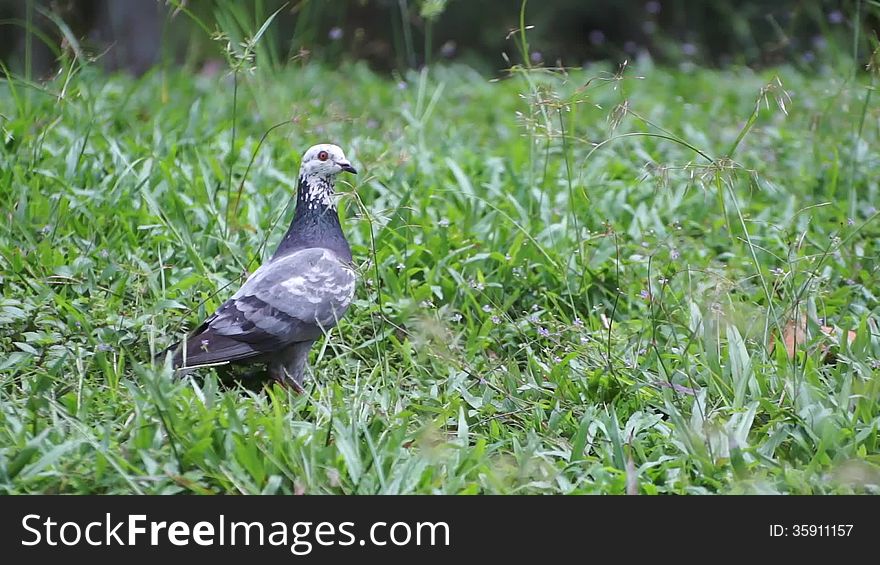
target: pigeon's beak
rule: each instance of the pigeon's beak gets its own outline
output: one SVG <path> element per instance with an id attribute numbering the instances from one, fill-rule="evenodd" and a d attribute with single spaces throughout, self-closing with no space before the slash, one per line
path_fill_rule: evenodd
<path id="1" fill-rule="evenodd" d="M 357 170 L 352 166 L 350 162 L 346 161 L 338 161 L 337 163 L 341 168 L 342 171 L 351 172 L 349 173 L 357 174 Z"/>

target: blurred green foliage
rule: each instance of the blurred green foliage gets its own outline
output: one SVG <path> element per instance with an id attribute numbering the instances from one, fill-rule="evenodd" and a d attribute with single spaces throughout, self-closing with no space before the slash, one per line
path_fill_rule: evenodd
<path id="1" fill-rule="evenodd" d="M 274 13 L 278 13 L 263 38 L 260 54 L 275 69 L 286 63 L 318 57 L 333 63 L 348 59 L 365 60 L 379 70 L 412 68 L 439 60 L 455 59 L 487 72 L 508 66 L 505 55 L 515 59 L 510 33 L 520 26 L 520 0 L 247 0 L 169 0 L 163 3 L 152 0 L 0 0 L 0 56 L 13 70 L 22 71 L 26 63 L 43 75 L 51 71 L 55 60 L 74 37 L 91 55 L 100 55 L 107 66 L 141 73 L 155 62 L 200 63 L 222 54 L 221 44 L 211 39 L 221 33 L 238 43 L 246 40 L 241 30 L 255 30 Z M 600 1 L 554 0 L 527 3 L 525 23 L 530 26 L 534 62 L 575 66 L 598 60 L 622 61 L 646 54 L 664 63 L 765 66 L 788 62 L 810 65 L 830 48 L 852 53 L 854 35 L 860 52 L 870 53 L 877 26 L 877 3 L 863 0 L 606 0 Z"/>

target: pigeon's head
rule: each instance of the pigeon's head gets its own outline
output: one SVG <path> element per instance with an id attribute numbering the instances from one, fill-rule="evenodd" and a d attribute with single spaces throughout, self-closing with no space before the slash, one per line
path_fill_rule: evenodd
<path id="1" fill-rule="evenodd" d="M 316 177 L 331 178 L 343 171 L 354 173 L 358 173 L 351 164 L 340 147 L 332 144 L 319 144 L 311 147 L 304 153 L 302 160 L 300 174 L 304 177 Z"/>

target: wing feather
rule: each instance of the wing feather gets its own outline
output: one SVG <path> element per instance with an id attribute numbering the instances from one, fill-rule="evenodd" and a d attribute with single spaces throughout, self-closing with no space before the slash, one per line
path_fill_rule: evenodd
<path id="1" fill-rule="evenodd" d="M 262 266 L 252 274 L 240 289 L 228 300 L 189 339 L 187 365 L 224 360 L 237 360 L 280 349 L 291 343 L 317 339 L 325 331 L 334 326 L 346 311 L 354 295 L 356 278 L 353 270 L 329 250 L 315 248 L 303 250 L 277 258 Z"/>

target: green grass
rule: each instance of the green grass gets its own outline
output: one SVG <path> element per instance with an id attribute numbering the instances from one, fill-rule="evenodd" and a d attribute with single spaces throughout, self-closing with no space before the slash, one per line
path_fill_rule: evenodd
<path id="1" fill-rule="evenodd" d="M 232 80 L 159 70 L 139 80 L 102 75 L 89 67 L 35 89 L 18 80 L 0 83 L 0 352 L 0 492 L 96 493 L 843 493 L 880 491 L 878 277 L 878 107 L 865 103 L 867 77 L 851 78 L 849 68 L 807 76 L 787 67 L 771 71 L 669 71 L 642 63 L 618 76 L 598 68 L 566 74 L 521 70 L 495 83 L 463 67 L 437 68 L 390 82 L 355 64 L 332 70 L 310 65 L 271 76 L 240 73 L 233 148 Z M 258 380 L 223 384 L 211 369 L 181 381 L 147 360 L 218 306 L 273 248 L 289 222 L 299 156 L 311 143 L 340 143 L 361 172 L 343 191 L 342 216 L 362 276 L 355 302 L 344 321 L 312 352 L 312 375 L 303 396 Z M 810 337 L 792 359 L 770 339 L 805 318 Z M 838 328 L 831 336 L 817 331 L 820 324 Z"/>

